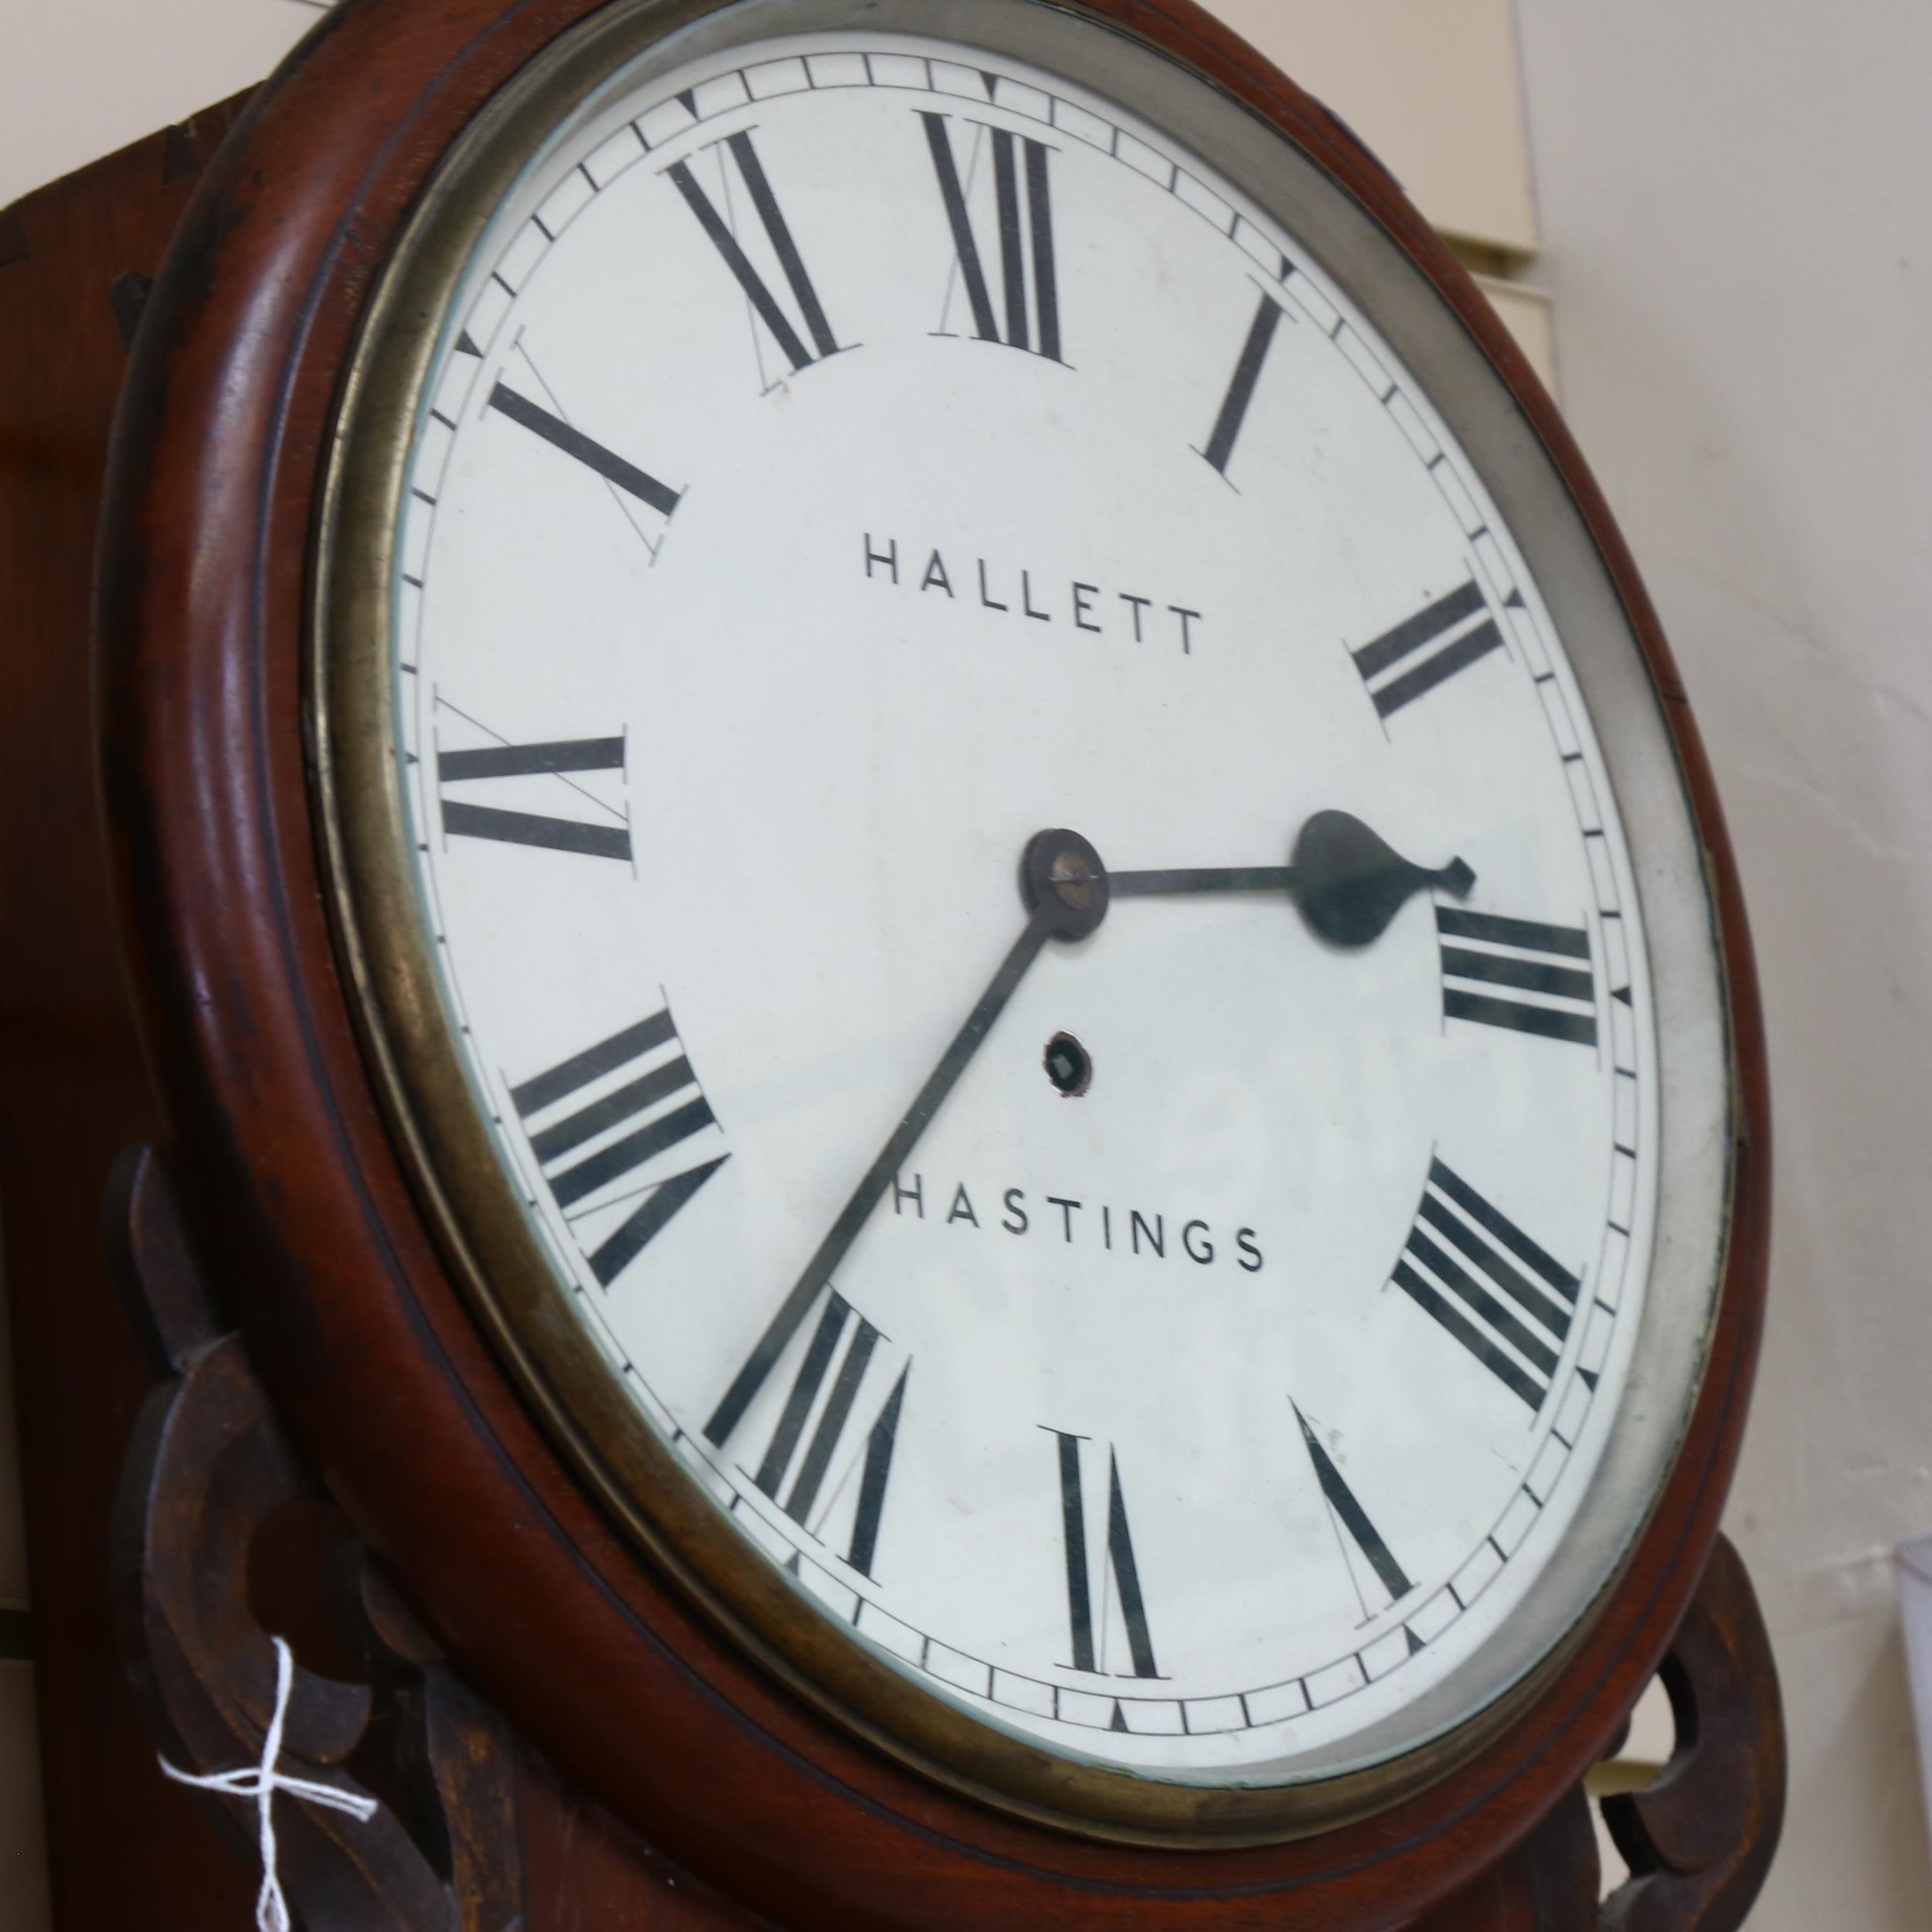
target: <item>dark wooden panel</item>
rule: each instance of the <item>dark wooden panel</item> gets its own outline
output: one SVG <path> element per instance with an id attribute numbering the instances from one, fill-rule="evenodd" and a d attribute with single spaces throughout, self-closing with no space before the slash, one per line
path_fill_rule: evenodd
<path id="1" fill-rule="evenodd" d="M 103 1189 L 117 1151 L 157 1131 L 114 930 L 97 800 L 88 642 L 92 554 L 111 419 L 127 357 L 110 294 L 118 277 L 156 273 L 201 167 L 239 111 L 234 101 L 147 139 L 29 196 L 0 216 L 0 1217 L 15 1352 L 50 1866 L 61 1932 L 119 1932 L 138 1923 L 162 1932 L 250 1922 L 253 1883 L 197 1819 L 185 1794 L 163 1784 L 117 1659 L 107 1587 L 110 1517 L 124 1447 L 150 1379 L 107 1274 L 99 1226 Z"/>

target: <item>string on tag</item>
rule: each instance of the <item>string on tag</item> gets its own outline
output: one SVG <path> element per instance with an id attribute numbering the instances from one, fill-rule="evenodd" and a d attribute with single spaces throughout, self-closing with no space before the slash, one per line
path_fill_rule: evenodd
<path id="1" fill-rule="evenodd" d="M 255 1914 L 258 1932 L 294 1932 L 278 1870 L 278 1854 L 272 1813 L 273 1799 L 277 1791 L 367 1822 L 380 1808 L 376 1800 L 312 1781 L 284 1775 L 277 1768 L 293 1680 L 293 1659 L 288 1645 L 278 1636 L 271 1638 L 277 1662 L 275 1700 L 259 1764 L 206 1776 L 189 1774 L 159 1757 L 160 1768 L 170 1780 L 192 1787 L 255 1801 L 258 1825 L 258 1848 L 264 1873 Z"/>

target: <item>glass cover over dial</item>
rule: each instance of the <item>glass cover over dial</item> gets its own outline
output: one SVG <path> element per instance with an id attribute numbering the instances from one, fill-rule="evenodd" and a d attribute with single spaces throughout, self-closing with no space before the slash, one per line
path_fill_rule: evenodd
<path id="1" fill-rule="evenodd" d="M 568 1328 L 740 1551 L 756 1551 L 795 1614 L 981 1724 L 1091 1767 L 1213 1786 L 1293 1784 L 1393 1757 L 1471 1716 L 1539 1662 L 1614 1568 L 1651 1493 L 1599 1494 L 1647 1307 L 1659 1185 L 1659 1054 L 1644 913 L 1611 775 L 1545 589 L 1446 413 L 1366 305 L 1295 233 L 1150 117 L 1014 53 L 896 33 L 830 31 L 653 56 L 613 79 L 548 131 L 457 274 L 407 430 L 387 587 L 389 719 L 417 930 L 444 1026 Z M 1594 1550 L 1556 1611 L 1528 1607 L 1579 1537 Z"/>

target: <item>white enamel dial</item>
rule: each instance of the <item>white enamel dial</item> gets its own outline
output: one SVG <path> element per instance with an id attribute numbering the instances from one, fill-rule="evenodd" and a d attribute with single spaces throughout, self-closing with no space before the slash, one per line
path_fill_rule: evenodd
<path id="1" fill-rule="evenodd" d="M 1458 1720 L 1531 1667 L 1560 1633 L 1522 1609 L 1580 1519 L 1623 1409 L 1651 1267 L 1660 1145 L 1655 1008 L 1628 841 L 1581 687 L 1525 552 L 1430 394 L 1316 255 L 1192 151 L 1102 94 L 985 48 L 842 32 L 740 46 L 611 88 L 555 135 L 488 230 L 443 329 L 410 454 L 393 598 L 397 753 L 423 927 L 478 1107 L 571 1309 L 648 1427 L 802 1599 L 934 1696 L 1070 1757 L 1206 1783 L 1291 1782 L 1389 1756 Z M 1029 841 L 1063 830 L 1063 884 L 1022 892 Z M 1600 1580 L 1647 1502 L 1592 1529 Z"/>

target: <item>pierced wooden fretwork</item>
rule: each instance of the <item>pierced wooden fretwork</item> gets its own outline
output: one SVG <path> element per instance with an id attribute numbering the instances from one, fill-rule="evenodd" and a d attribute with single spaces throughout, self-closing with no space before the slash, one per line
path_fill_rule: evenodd
<path id="1" fill-rule="evenodd" d="M 1763 1883 L 1778 1842 L 1785 1798 L 1786 1759 L 1781 1699 L 1766 1629 L 1742 1559 L 1721 1536 L 1657 1675 L 1670 1696 L 1678 1741 L 1668 1765 L 1645 1789 L 1603 1798 L 1602 1818 L 1631 1876 L 1603 1898 L 1600 1860 L 1585 1788 L 1573 1788 L 1513 1853 L 1410 1932 L 1738 1932 Z"/>
<path id="2" fill-rule="evenodd" d="M 449 1668 L 440 1645 L 403 1602 L 284 1430 L 236 1335 L 222 1320 L 162 1160 L 145 1147 L 123 1155 L 109 1185 L 109 1256 L 128 1315 L 161 1380 L 138 1421 L 124 1469 L 114 1536 L 114 1592 L 123 1656 L 159 1753 L 201 1776 L 257 1764 L 276 1692 L 271 1632 L 290 1641 L 297 1663 L 279 1770 L 379 1801 L 367 1822 L 280 1794 L 274 1800 L 281 1881 L 301 1932 L 566 1932 L 566 1928 L 648 1924 L 653 1932 L 752 1932 L 754 1921 L 580 1794 Z M 254 1802 L 196 1793 L 195 1801 L 246 1859 L 257 1855 Z M 176 1925 L 169 1900 L 154 1922 Z M 154 1768 L 153 1791 L 172 1791 Z"/>
<path id="3" fill-rule="evenodd" d="M 524 1918 L 510 1735 L 500 1719 L 444 1667 L 438 1649 L 387 1587 L 285 1437 L 235 1335 L 221 1332 L 158 1159 L 145 1148 L 122 1159 L 109 1203 L 123 1284 L 137 1330 L 165 1380 L 148 1400 L 130 1445 L 115 1527 L 116 1608 L 126 1664 L 163 1755 L 196 1775 L 229 1770 L 257 1762 L 275 1697 L 276 1665 L 269 1627 L 291 1639 L 297 1661 L 279 1770 L 380 1801 L 367 1822 L 280 1794 L 274 1801 L 282 1884 L 305 1932 L 507 1932 Z M 250 1854 L 256 1842 L 253 1799 L 203 1797 Z"/>

